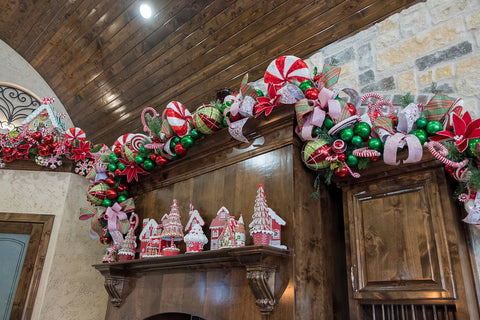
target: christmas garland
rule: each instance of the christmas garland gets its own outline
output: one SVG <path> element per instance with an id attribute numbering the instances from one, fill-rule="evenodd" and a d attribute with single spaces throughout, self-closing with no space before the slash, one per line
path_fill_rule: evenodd
<path id="1" fill-rule="evenodd" d="M 0 167 L 17 159 L 30 159 L 41 165 L 54 169 L 62 164 L 62 156 L 76 163 L 75 172 L 92 180 L 86 196 L 93 206 L 81 209 L 80 220 L 91 220 L 91 235 L 99 237 L 102 243 L 113 242 L 119 246 L 130 228 L 130 219 L 134 213 L 135 206 L 128 194 L 128 183 L 150 173 L 156 167 L 163 167 L 184 156 L 196 141 L 223 128 L 227 128 L 232 137 L 240 141 L 247 142 L 242 130 L 248 119 L 270 114 L 279 104 L 295 104 L 297 124 L 295 131 L 304 143 L 300 157 L 307 167 L 318 172 L 328 182 L 333 175 L 341 178 L 346 176 L 361 177 L 357 171 L 380 159 L 391 165 L 398 165 L 397 150 L 408 147 L 408 157 L 402 163 L 413 163 L 422 160 L 423 146 L 445 165 L 445 170 L 460 183 L 455 195 L 459 201 L 464 202 L 468 216 L 462 221 L 477 225 L 480 220 L 480 169 L 476 168 L 480 161 L 480 119 L 473 120 L 467 111 L 462 115 L 463 101 L 438 93 L 425 105 L 413 103 L 410 93 L 402 98 L 403 109 L 396 115 L 392 104 L 376 94 L 359 95 L 354 89 L 338 89 L 334 87 L 340 77 L 340 68 L 325 65 L 321 72 L 309 69 L 305 62 L 295 56 L 283 56 L 271 62 L 267 69 L 262 83 L 249 83 L 247 74 L 243 79 L 238 93 L 199 107 L 192 115 L 179 101 L 169 102 L 161 116 L 153 107 L 143 109 L 141 120 L 146 134 L 126 134 L 119 137 L 111 148 L 103 144 L 92 145 L 80 128 L 63 129 L 59 126 L 38 125 L 33 128 L 26 122 L 21 132 L 13 131 L 0 135 Z M 359 114 L 362 104 L 367 107 L 365 114 Z M 51 105 L 52 100 L 44 99 L 44 104 Z"/>

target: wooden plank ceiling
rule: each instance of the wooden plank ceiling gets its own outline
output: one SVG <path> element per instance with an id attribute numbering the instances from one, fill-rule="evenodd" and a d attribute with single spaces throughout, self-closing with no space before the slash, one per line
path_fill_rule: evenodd
<path id="1" fill-rule="evenodd" d="M 49 84 L 66 108 L 74 124 L 85 130 L 88 138 L 94 142 L 111 144 L 118 136 L 130 132 L 142 132 L 140 117 L 142 109 L 149 106 L 161 111 L 169 101 L 179 100 L 192 112 L 200 105 L 213 100 L 217 89 L 227 87 L 237 89 L 243 75 L 248 72 L 252 81 L 261 78 L 269 62 L 281 55 L 294 55 L 305 58 L 332 42 L 358 31 L 417 1 L 414 0 L 358 0 L 354 1 L 326 0 L 189 0 L 161 0 L 151 1 L 154 11 L 153 17 L 147 21 L 139 15 L 139 1 L 127 0 L 71 0 L 67 1 L 5 0 L 0 2 L 0 37 L 28 61 Z"/>

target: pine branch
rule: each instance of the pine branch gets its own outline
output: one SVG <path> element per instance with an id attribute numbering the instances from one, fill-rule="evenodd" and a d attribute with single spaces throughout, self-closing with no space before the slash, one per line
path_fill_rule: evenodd
<path id="1" fill-rule="evenodd" d="M 414 102 L 414 100 L 410 92 L 408 92 L 398 100 L 400 100 L 400 101 L 401 106 L 404 108 L 409 105 L 409 104 Z"/>
<path id="2" fill-rule="evenodd" d="M 369 158 L 361 157 L 358 158 L 359 161 L 357 166 L 359 170 L 366 169 L 370 160 Z"/>
<path id="3" fill-rule="evenodd" d="M 435 94 L 438 93 L 437 84 L 436 82 L 432 82 L 431 85 L 430 89 L 431 93 Z"/>

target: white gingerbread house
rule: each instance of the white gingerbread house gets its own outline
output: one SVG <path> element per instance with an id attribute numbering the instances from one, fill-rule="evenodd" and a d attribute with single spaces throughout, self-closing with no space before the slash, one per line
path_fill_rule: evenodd
<path id="1" fill-rule="evenodd" d="M 190 204 L 189 219 L 185 227 L 185 232 L 188 233 L 189 233 L 192 228 L 195 224 L 199 224 L 202 228 L 205 224 L 205 223 L 203 219 L 200 215 L 200 213 L 196 210 L 192 204 Z"/>
<path id="2" fill-rule="evenodd" d="M 229 212 L 226 208 L 222 206 L 217 213 L 216 217 L 213 219 L 209 227 L 211 232 L 210 248 L 211 250 L 215 250 L 219 248 L 219 239 L 220 235 L 222 232 L 225 225 L 225 220 L 229 218 L 230 216 Z"/>
<path id="3" fill-rule="evenodd" d="M 157 235 L 157 233 L 158 223 L 153 219 L 149 219 L 147 218 L 143 220 L 143 226 L 142 231 L 139 237 L 140 243 L 140 251 L 139 258 L 142 259 L 144 255 L 148 254 L 147 253 L 147 248 L 150 241 L 150 237 Z"/>
<path id="4" fill-rule="evenodd" d="M 22 125 L 28 127 L 28 131 L 36 131 L 43 126 L 44 129 L 49 128 L 53 128 L 63 132 L 65 131 L 65 125 L 62 120 L 65 118 L 65 114 L 56 112 L 54 108 L 52 107 L 51 103 L 54 100 L 45 98 L 42 104 L 36 109 L 27 117 L 23 120 Z"/>

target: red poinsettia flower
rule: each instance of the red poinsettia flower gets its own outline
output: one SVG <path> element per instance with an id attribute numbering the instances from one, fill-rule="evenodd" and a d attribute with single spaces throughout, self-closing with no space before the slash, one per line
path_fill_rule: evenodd
<path id="1" fill-rule="evenodd" d="M 130 161 L 123 159 L 118 159 L 121 163 L 125 165 L 125 169 L 118 174 L 122 175 L 126 175 L 127 177 L 127 182 L 129 182 L 134 179 L 138 182 L 138 176 L 139 174 L 144 175 L 148 175 L 149 173 L 141 168 L 135 161 L 130 162 Z"/>
<path id="2" fill-rule="evenodd" d="M 87 157 L 91 157 L 93 156 L 89 153 L 92 149 L 90 145 L 90 141 L 85 142 L 80 140 L 79 142 L 79 146 L 77 147 L 72 147 L 71 151 L 72 157 L 76 162 L 80 160 L 85 161 L 86 156 Z"/>
<path id="3" fill-rule="evenodd" d="M 254 106 L 255 113 L 255 117 L 256 117 L 260 116 L 265 110 L 265 115 L 267 116 L 270 114 L 274 107 L 280 104 L 279 101 L 280 95 L 277 95 L 277 92 L 274 85 L 270 84 L 268 86 L 268 97 L 259 97 L 257 98 L 258 104 Z"/>
<path id="4" fill-rule="evenodd" d="M 468 146 L 468 140 L 474 138 L 480 138 L 480 119 L 473 121 L 471 117 L 467 111 L 462 118 L 455 114 L 452 115 L 453 124 L 454 128 L 454 133 L 447 131 L 443 131 L 437 132 L 438 136 L 453 138 L 458 150 L 463 153 Z M 439 140 L 438 137 L 433 140 Z"/>

